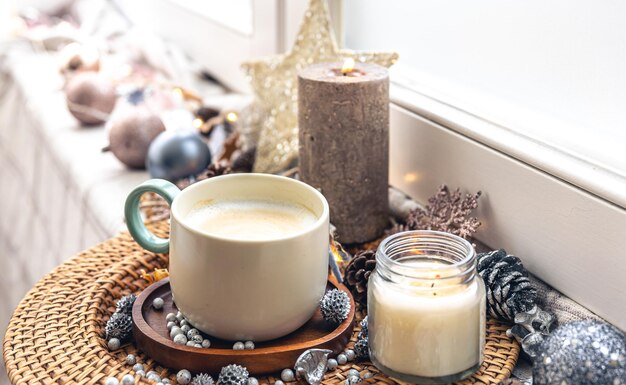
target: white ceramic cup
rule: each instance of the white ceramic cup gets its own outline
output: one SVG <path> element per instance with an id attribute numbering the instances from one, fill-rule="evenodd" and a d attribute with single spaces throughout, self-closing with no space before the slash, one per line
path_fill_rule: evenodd
<path id="1" fill-rule="evenodd" d="M 169 182 L 157 179 L 150 180 L 135 188 L 126 199 L 125 213 L 128 227 L 135 240 L 147 250 L 160 253 L 170 252 L 169 270 L 171 286 L 176 305 L 195 327 L 212 336 L 224 339 L 262 341 L 278 338 L 298 329 L 313 316 L 325 291 L 328 273 L 329 211 L 328 203 L 321 193 L 307 184 L 289 178 L 264 174 L 230 174 L 198 182 L 181 191 Z M 283 238 L 268 240 L 238 240 L 209 235 L 195 229 L 185 222 L 186 215 L 199 201 L 230 198 L 279 200 L 296 203 L 304 206 L 314 213 L 318 220 L 309 228 Z M 169 240 L 156 237 L 144 227 L 138 208 L 139 199 L 144 192 L 154 192 L 165 198 L 171 205 L 171 227 Z"/>

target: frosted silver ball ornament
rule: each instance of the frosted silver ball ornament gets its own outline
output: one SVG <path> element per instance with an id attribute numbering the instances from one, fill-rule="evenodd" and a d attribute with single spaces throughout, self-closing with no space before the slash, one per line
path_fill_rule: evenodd
<path id="1" fill-rule="evenodd" d="M 111 352 L 120 348 L 121 344 L 120 340 L 117 338 L 111 338 L 107 343 L 108 348 Z"/>
<path id="2" fill-rule="evenodd" d="M 190 371 L 189 371 L 185 369 L 181 370 L 177 373 L 176 378 L 177 383 L 182 385 L 186 385 L 190 383 L 192 378 Z"/>
<path id="3" fill-rule="evenodd" d="M 284 369 L 281 373 L 281 379 L 285 382 L 290 382 L 295 380 L 295 375 L 292 369 Z"/>
<path id="4" fill-rule="evenodd" d="M 251 350 L 255 349 L 255 345 L 253 341 L 246 341 L 244 344 L 245 351 L 246 350 Z"/>
<path id="5" fill-rule="evenodd" d="M 158 297 L 153 300 L 152 305 L 155 310 L 160 310 L 162 309 L 164 305 L 164 301 L 162 298 Z"/>
<path id="6" fill-rule="evenodd" d="M 239 341 L 234 344 L 232 349 L 235 350 L 244 350 L 245 348 L 245 344 L 243 342 Z"/>
<path id="7" fill-rule="evenodd" d="M 119 381 L 114 377 L 108 377 L 105 381 L 105 385 L 119 385 Z"/>
<path id="8" fill-rule="evenodd" d="M 142 371 L 144 370 L 144 366 L 142 364 L 138 363 L 137 363 L 133 365 L 133 371 L 138 372 L 138 371 Z"/>
<path id="9" fill-rule="evenodd" d="M 125 360 L 127 365 L 135 365 L 136 363 L 136 357 L 132 354 L 128 354 Z"/>
<path id="10" fill-rule="evenodd" d="M 123 377 L 121 383 L 123 385 L 134 385 L 135 383 L 134 375 L 128 374 L 124 376 Z"/>
<path id="11" fill-rule="evenodd" d="M 626 336 L 612 325 L 594 320 L 585 320 L 573 322 L 560 326 L 547 337 L 541 346 L 541 353 L 535 361 L 533 368 L 533 385 L 626 385 Z"/>
<path id="12" fill-rule="evenodd" d="M 175 335 L 175 336 L 173 340 L 174 343 L 177 344 L 184 345 L 188 343 L 187 338 L 183 333 Z"/>
<path id="13" fill-rule="evenodd" d="M 186 131 L 172 131 L 168 130 L 163 132 L 151 142 L 146 160 L 146 166 L 152 178 L 159 178 L 168 180 L 174 182 L 183 178 L 198 174 L 207 168 L 211 160 L 211 155 L 208 146 L 203 141 L 198 133 L 192 130 Z"/>
<path id="14" fill-rule="evenodd" d="M 338 355 L 336 359 L 339 365 L 345 365 L 347 362 L 347 356 L 344 354 L 342 353 Z"/>
<path id="15" fill-rule="evenodd" d="M 328 365 L 327 363 L 328 370 L 332 371 L 336 369 L 338 365 L 338 363 L 336 359 L 328 359 Z"/>

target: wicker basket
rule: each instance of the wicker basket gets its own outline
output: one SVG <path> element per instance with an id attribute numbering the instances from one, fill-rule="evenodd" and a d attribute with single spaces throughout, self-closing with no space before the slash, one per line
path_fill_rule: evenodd
<path id="1" fill-rule="evenodd" d="M 140 270 L 150 271 L 167 265 L 167 256 L 148 253 L 136 244 L 126 232 L 77 255 L 51 272 L 36 284 L 19 304 L 9 324 L 3 345 L 3 352 L 9 377 L 13 384 L 103 384 L 106 377 L 113 376 L 120 378 L 132 370 L 124 361 L 127 354 L 135 354 L 148 371 L 153 370 L 163 377 L 174 379 L 175 374 L 160 366 L 137 350 L 132 344 L 127 344 L 117 351 L 109 353 L 103 336 L 105 322 L 114 311 L 116 301 L 123 295 L 139 292 L 149 284 L 140 277 Z M 506 327 L 493 321 L 488 322 L 485 361 L 477 374 L 458 384 L 496 384 L 509 377 L 519 354 L 519 345 L 505 334 Z M 345 382 L 347 370 L 354 369 L 371 372 L 376 375 L 362 383 L 399 383 L 383 375 L 368 362 L 344 365 L 326 375 L 323 384 L 339 384 Z M 168 226 L 165 221 L 151 225 L 156 235 L 167 236 Z M 268 377 L 259 379 L 261 383 L 272 383 L 279 378 Z M 137 377 L 137 383 L 153 383 L 147 379 Z M 357 329 L 350 344 L 356 339 Z"/>

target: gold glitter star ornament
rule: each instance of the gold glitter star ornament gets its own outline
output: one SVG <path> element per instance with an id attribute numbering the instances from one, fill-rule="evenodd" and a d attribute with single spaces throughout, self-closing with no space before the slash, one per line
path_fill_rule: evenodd
<path id="1" fill-rule="evenodd" d="M 286 169 L 296 163 L 298 156 L 297 88 L 297 73 L 309 65 L 325 62 L 340 62 L 347 58 L 352 58 L 356 61 L 373 63 L 389 67 L 397 61 L 398 53 L 360 52 L 339 49 L 331 26 L 329 12 L 325 0 L 310 0 L 293 47 L 288 53 L 243 63 L 242 67 L 250 80 L 258 104 L 267 115 L 263 121 L 257 149 L 254 172 L 276 173 Z"/>

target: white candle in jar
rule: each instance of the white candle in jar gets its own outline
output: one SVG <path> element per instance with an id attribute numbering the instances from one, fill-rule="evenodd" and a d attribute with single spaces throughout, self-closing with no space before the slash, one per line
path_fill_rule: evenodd
<path id="1" fill-rule="evenodd" d="M 368 310 L 369 316 L 369 343 L 372 359 L 387 374 L 408 380 L 425 379 L 439 379 L 444 383 L 466 377 L 477 369 L 482 361 L 485 336 L 485 295 L 482 279 L 475 275 L 475 265 L 458 267 L 420 253 L 417 258 L 405 257 L 412 252 L 404 251 L 405 256 L 390 266 L 377 265 L 377 272 L 370 277 Z"/>

